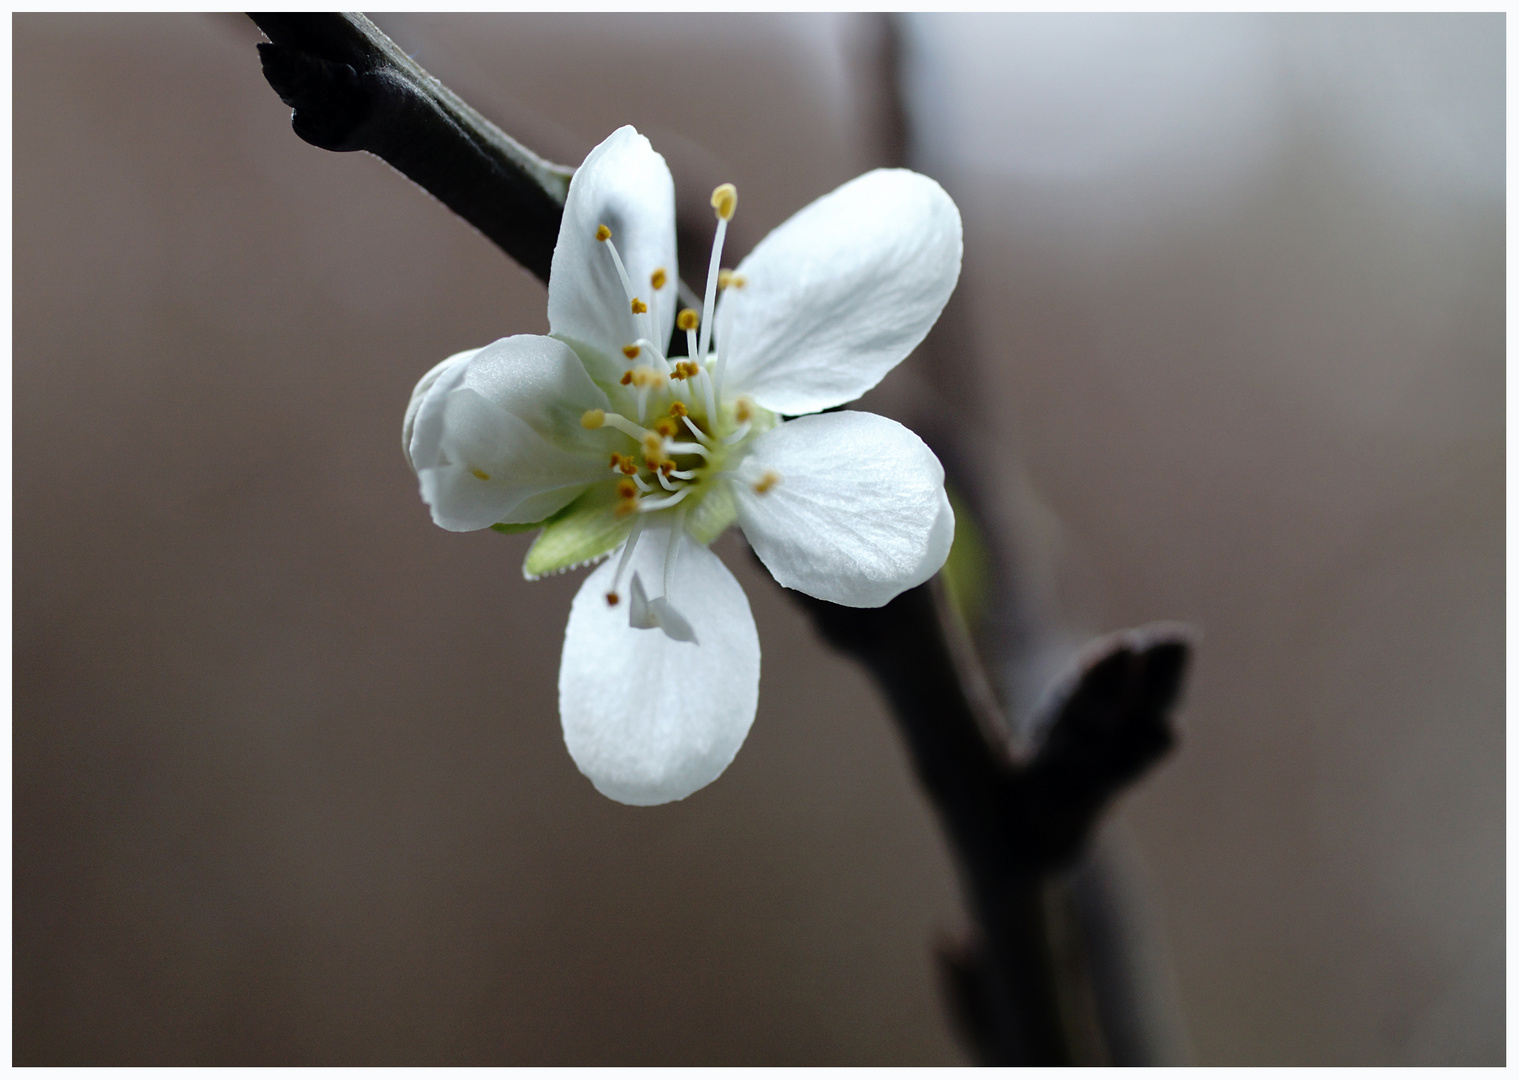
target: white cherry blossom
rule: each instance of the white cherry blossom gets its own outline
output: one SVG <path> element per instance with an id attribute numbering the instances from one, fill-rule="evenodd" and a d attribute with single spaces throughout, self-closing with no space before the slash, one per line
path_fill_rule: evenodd
<path id="1" fill-rule="evenodd" d="M 915 347 L 934 323 L 958 280 L 963 241 L 958 210 L 935 181 L 903 169 L 870 171 L 814 202 L 772 232 L 731 272 L 719 269 L 725 234 L 738 202 L 731 184 L 713 193 L 717 225 L 702 311 L 679 310 L 673 182 L 664 160 L 634 128 L 624 126 L 595 148 L 572 178 L 551 269 L 548 308 L 551 336 L 512 336 L 448 358 L 419 381 L 403 423 L 403 444 L 435 523 L 446 529 L 540 530 L 523 568 L 530 579 L 606 559 L 584 582 L 571 608 L 559 674 L 561 721 L 570 756 L 599 791 L 626 804 L 651 805 L 683 798 L 720 776 L 740 747 L 756 714 L 760 661 L 757 631 L 743 590 L 707 545 L 735 521 L 777 582 L 825 600 L 856 607 L 877 607 L 939 571 L 955 533 L 939 461 L 915 434 L 892 420 L 864 412 L 821 412 L 859 398 Z"/>

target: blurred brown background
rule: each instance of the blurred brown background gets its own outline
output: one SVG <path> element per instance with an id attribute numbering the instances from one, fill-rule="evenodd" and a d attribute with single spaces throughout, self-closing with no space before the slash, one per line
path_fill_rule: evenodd
<path id="1" fill-rule="evenodd" d="M 413 381 L 444 355 L 506 334 L 546 331 L 543 287 L 380 161 L 306 147 L 258 71 L 255 28 L 239 15 L 14 17 L 14 1051 L 17 1064 L 279 1063 L 952 1063 L 961 1060 L 932 981 L 931 941 L 962 926 L 952 867 L 879 700 L 729 536 L 717 547 L 749 592 L 765 653 L 759 717 L 726 776 L 682 804 L 638 811 L 603 800 L 573 768 L 558 734 L 554 672 L 576 575 L 529 585 L 518 572 L 527 539 L 435 529 L 399 452 L 399 420 Z M 962 367 L 893 375 L 879 408 L 927 382 L 1003 448 L 983 464 L 996 485 L 1028 485 L 1065 636 L 1178 617 L 1204 628 L 1182 749 L 1124 802 L 1118 817 L 1144 864 L 1197 1059 L 1206 1063 L 1500 1063 L 1504 1056 L 1503 612 L 1504 18 L 909 18 L 903 37 L 918 160 L 956 195 L 966 220 Z M 509 16 L 378 18 L 423 66 L 546 155 L 571 163 L 619 124 L 633 122 L 672 160 L 685 197 L 731 179 L 744 193 L 733 257 L 798 208 L 880 159 L 877 23 L 864 16 Z"/>

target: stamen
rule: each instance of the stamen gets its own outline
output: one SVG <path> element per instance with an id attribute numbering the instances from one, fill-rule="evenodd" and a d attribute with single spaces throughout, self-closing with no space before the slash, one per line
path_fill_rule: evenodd
<path id="1" fill-rule="evenodd" d="M 748 435 L 752 427 L 752 422 L 746 419 L 731 433 L 722 440 L 724 445 L 732 445 L 740 441 Z"/>
<path id="2" fill-rule="evenodd" d="M 608 594 L 609 605 L 615 606 L 616 602 L 615 597 L 624 573 L 628 565 L 635 546 L 641 534 L 643 520 L 641 516 L 634 524 L 625 543 L 622 554 L 615 572 L 612 587 Z"/>
<path id="3" fill-rule="evenodd" d="M 639 337 L 632 344 L 642 349 L 648 350 L 654 357 L 661 369 L 668 373 L 669 367 L 669 362 L 664 356 L 660 347 L 646 337 Z"/>
<path id="4" fill-rule="evenodd" d="M 629 477 L 640 492 L 646 493 L 653 489 L 651 486 L 635 473 Z"/>
<path id="5" fill-rule="evenodd" d="M 662 373 L 647 365 L 639 365 L 632 370 L 632 381 L 635 386 L 641 389 L 655 387 L 666 378 Z"/>
<path id="6" fill-rule="evenodd" d="M 651 286 L 656 292 L 664 287 L 668 279 L 665 268 L 657 268 L 651 275 Z"/>
<path id="7" fill-rule="evenodd" d="M 673 417 L 684 419 L 688 414 L 687 408 L 683 402 L 677 400 L 672 403 L 669 409 L 669 413 Z"/>
<path id="8" fill-rule="evenodd" d="M 665 448 L 665 440 L 657 434 L 651 432 L 643 434 L 642 439 L 645 460 L 652 465 L 662 459 Z"/>
<path id="9" fill-rule="evenodd" d="M 604 224 L 600 224 L 597 228 L 595 236 L 598 242 L 604 242 L 610 239 L 612 234 L 609 228 Z"/>
<path id="10" fill-rule="evenodd" d="M 669 416 L 664 416 L 655 422 L 654 429 L 657 433 L 666 438 L 671 438 L 679 431 L 678 426 L 674 418 Z"/>
<path id="11" fill-rule="evenodd" d="M 636 440 L 641 440 L 650 434 L 647 430 L 616 413 L 607 413 L 598 409 L 591 411 L 598 414 L 599 422 L 595 426 L 599 427 L 601 422 L 618 430 Z M 581 422 L 585 424 L 584 417 Z"/>
<path id="12" fill-rule="evenodd" d="M 747 397 L 740 397 L 736 403 L 735 414 L 736 419 L 743 423 L 751 419 L 753 407 L 753 402 Z"/>
<path id="13" fill-rule="evenodd" d="M 710 371 L 703 370 L 702 386 L 705 398 L 709 423 L 714 423 L 718 414 L 716 404 L 716 393 L 713 376 Z"/>
<path id="14" fill-rule="evenodd" d="M 707 448 L 697 443 L 681 443 L 671 442 L 662 447 L 667 454 L 685 454 L 692 453 L 700 455 L 709 460 L 711 456 Z"/>
<path id="15" fill-rule="evenodd" d="M 613 260 L 616 271 L 625 291 L 625 296 L 629 299 L 631 312 L 636 315 L 647 311 L 647 307 L 636 297 L 628 275 L 615 244 L 610 238 L 611 234 L 608 229 L 606 237 L 601 237 L 599 228 L 598 238 L 604 240 Z M 645 321 L 639 324 L 644 331 L 644 336 L 653 336 Z M 605 229 L 605 225 L 600 228 Z"/>
<path id="16" fill-rule="evenodd" d="M 638 344 L 628 344 L 623 347 L 622 351 L 626 358 L 630 360 L 636 359 L 640 355 L 641 349 Z"/>
<path id="17" fill-rule="evenodd" d="M 701 317 L 694 309 L 685 308 L 677 316 L 677 328 L 685 332 L 688 355 L 694 359 L 698 358 L 699 346 L 696 331 Z M 709 417 L 713 414 L 709 405 Z"/>
<path id="18" fill-rule="evenodd" d="M 753 490 L 758 494 L 764 494 L 781 482 L 782 478 L 779 474 L 773 471 L 766 471 L 759 480 L 752 485 Z"/>
<path id="19" fill-rule="evenodd" d="M 721 291 L 730 288 L 743 288 L 746 283 L 746 278 L 728 269 L 721 269 L 718 276 L 718 286 Z"/>
<path id="20" fill-rule="evenodd" d="M 618 482 L 617 489 L 619 497 L 623 499 L 629 499 L 636 498 L 638 493 L 638 489 L 631 479 L 623 479 Z"/>
<path id="21" fill-rule="evenodd" d="M 701 334 L 698 352 L 696 359 L 705 359 L 711 338 L 711 319 L 718 289 L 717 284 L 722 248 L 728 223 L 736 209 L 737 196 L 736 189 L 732 184 L 723 184 L 713 191 L 712 204 L 717 213 L 717 224 L 709 267 L 700 325 Z"/>
<path id="22" fill-rule="evenodd" d="M 705 433 L 688 417 L 682 417 L 686 425 L 702 445 L 710 446 L 714 445 L 710 437 Z"/>
<path id="23" fill-rule="evenodd" d="M 478 479 L 482 481 L 488 481 L 491 479 L 490 475 L 477 468 L 470 468 L 470 473 Z"/>
<path id="24" fill-rule="evenodd" d="M 627 386 L 631 384 L 633 380 L 633 374 L 632 370 L 627 370 L 620 380 L 621 385 Z"/>
<path id="25" fill-rule="evenodd" d="M 695 489 L 693 486 L 683 486 L 672 495 L 659 499 L 652 499 L 646 498 L 640 501 L 637 508 L 640 513 L 652 512 L 668 508 L 677 504 L 681 501 Z"/>
<path id="26" fill-rule="evenodd" d="M 584 412 L 580 420 L 582 427 L 591 430 L 599 429 L 607 419 L 607 414 L 601 409 L 592 409 Z"/>
<path id="27" fill-rule="evenodd" d="M 714 190 L 711 197 L 711 204 L 720 220 L 730 220 L 736 211 L 737 197 L 736 187 L 730 183 L 724 183 Z"/>
<path id="28" fill-rule="evenodd" d="M 663 472 L 663 474 L 675 479 L 686 480 L 691 480 L 695 478 L 695 472 L 691 470 L 685 470 L 671 469 Z"/>
<path id="29" fill-rule="evenodd" d="M 667 473 L 664 469 L 656 472 L 656 477 L 662 487 L 669 491 L 675 491 L 680 490 L 677 485 L 673 484 L 667 478 Z"/>
<path id="30" fill-rule="evenodd" d="M 663 593 L 667 603 L 670 593 L 670 583 L 677 558 L 680 537 L 683 531 L 686 508 L 682 507 L 677 513 L 675 521 L 670 530 L 665 560 L 662 585 Z"/>

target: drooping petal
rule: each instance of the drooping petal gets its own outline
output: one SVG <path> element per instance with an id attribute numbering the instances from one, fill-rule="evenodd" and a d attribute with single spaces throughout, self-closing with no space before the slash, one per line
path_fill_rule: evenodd
<path id="1" fill-rule="evenodd" d="M 608 396 L 592 381 L 578 357 L 566 344 L 551 337 L 536 335 L 518 335 L 504 338 L 476 351 L 468 362 L 459 386 L 474 390 L 486 400 L 515 415 L 546 439 L 567 449 L 577 449 L 602 454 L 608 446 L 608 431 L 590 432 L 580 422 L 586 410 L 609 408 Z"/>
<path id="2" fill-rule="evenodd" d="M 681 799 L 711 782 L 724 771 L 744 741 L 756 711 L 760 660 L 756 628 L 741 586 L 716 556 L 681 533 L 667 601 L 686 617 L 697 643 L 674 640 L 660 628 L 638 629 L 629 625 L 629 601 L 623 594 L 614 607 L 606 599 L 620 559 L 613 556 L 589 576 L 573 602 L 562 656 L 559 683 L 561 717 L 566 744 L 578 767 L 604 795 L 631 805 L 652 805 Z M 625 595 L 634 570 L 652 591 L 661 591 L 669 532 L 667 526 L 646 528 L 637 543 L 622 586 Z"/>
<path id="3" fill-rule="evenodd" d="M 877 607 L 932 576 L 943 565 L 953 540 L 954 520 L 944 491 L 942 465 L 919 437 L 895 421 L 872 414 L 850 411 L 798 417 L 757 438 L 748 457 L 736 468 L 734 488 L 739 523 L 754 550 L 780 584 L 838 604 L 855 607 Z"/>
<path id="4" fill-rule="evenodd" d="M 715 321 L 726 393 L 746 393 L 764 407 L 786 415 L 809 413 L 851 401 L 873 387 L 920 343 L 941 312 L 958 279 L 962 252 L 961 220 L 955 204 L 935 181 L 911 171 L 896 169 L 867 172 L 807 206 L 768 235 L 736 269 L 744 284 L 723 291 Z"/>
<path id="5" fill-rule="evenodd" d="M 498 523 L 527 523 L 541 520 L 573 500 L 588 483 L 604 476 L 607 433 L 585 430 L 579 419 L 586 409 L 606 408 L 607 396 L 592 382 L 574 352 L 562 342 L 543 336 L 519 335 L 453 356 L 425 376 L 414 393 L 402 431 L 408 442 L 408 454 L 436 523 L 451 530 L 466 531 Z"/>
<path id="6" fill-rule="evenodd" d="M 403 451 L 414 472 L 419 468 L 414 453 L 416 427 L 424 405 L 428 406 L 427 419 L 423 421 L 424 434 L 420 444 L 430 449 L 424 451 L 424 465 L 436 464 L 434 452 L 439 440 L 441 431 L 441 402 L 453 388 L 457 386 L 464 373 L 462 368 L 480 349 L 471 349 L 454 354 L 431 369 L 420 379 L 414 389 L 403 420 Z"/>
<path id="7" fill-rule="evenodd" d="M 548 314 L 552 334 L 573 344 L 599 380 L 614 381 L 626 367 L 621 349 L 653 329 L 653 340 L 663 351 L 668 345 L 677 306 L 678 268 L 676 258 L 674 184 L 666 162 L 634 128 L 625 125 L 592 150 L 572 177 L 550 271 Z M 647 316 L 635 316 L 607 245 L 596 239 L 599 225 L 608 227 L 637 297 L 650 307 Z M 656 291 L 652 279 L 663 270 L 663 285 Z"/>
<path id="8" fill-rule="evenodd" d="M 541 520 L 574 500 L 588 485 L 604 475 L 605 463 L 597 456 L 568 451 L 548 441 L 524 421 L 466 386 L 452 390 L 441 403 L 441 431 L 435 465 L 418 468 L 422 495 L 439 527 L 456 531 L 468 531 L 499 523 L 528 523 Z"/>

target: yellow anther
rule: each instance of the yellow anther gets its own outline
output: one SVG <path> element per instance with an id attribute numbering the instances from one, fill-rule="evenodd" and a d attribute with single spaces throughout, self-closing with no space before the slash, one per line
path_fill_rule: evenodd
<path id="1" fill-rule="evenodd" d="M 781 482 L 781 477 L 778 473 L 771 471 L 766 471 L 759 480 L 752 485 L 754 491 L 758 494 L 763 494 L 769 491 L 776 485 Z"/>
<path id="2" fill-rule="evenodd" d="M 638 499 L 623 499 L 617 504 L 614 510 L 614 514 L 618 517 L 623 517 L 637 511 L 638 503 Z"/>
<path id="3" fill-rule="evenodd" d="M 731 220 L 736 210 L 737 198 L 737 192 L 735 186 L 729 182 L 717 187 L 712 193 L 711 204 L 719 218 L 723 220 Z"/>
<path id="4" fill-rule="evenodd" d="M 639 490 L 631 479 L 623 479 L 618 482 L 617 490 L 619 496 L 623 499 L 636 499 Z"/>
<path id="5" fill-rule="evenodd" d="M 676 322 L 678 328 L 684 331 L 692 331 L 698 328 L 700 318 L 699 314 L 695 309 L 686 308 L 679 312 Z"/>
<path id="6" fill-rule="evenodd" d="M 659 434 L 667 438 L 673 437 L 679 429 L 676 422 L 673 417 L 666 416 L 659 419 L 654 425 L 654 430 Z"/>
<path id="7" fill-rule="evenodd" d="M 663 288 L 667 282 L 668 278 L 667 271 L 663 268 L 657 268 L 651 275 L 650 279 L 652 288 L 657 291 Z"/>
<path id="8" fill-rule="evenodd" d="M 638 298 L 634 298 L 631 302 L 631 312 L 634 314 L 642 314 L 647 312 L 648 308 L 646 304 Z"/>
<path id="9" fill-rule="evenodd" d="M 633 382 L 634 376 L 633 372 L 629 370 L 620 378 L 620 384 L 625 386 L 629 385 Z"/>
<path id="10" fill-rule="evenodd" d="M 585 429 L 593 430 L 603 426 L 605 419 L 605 412 L 601 409 L 591 409 L 583 413 L 581 419 L 581 424 Z"/>
<path id="11" fill-rule="evenodd" d="M 659 464 L 659 471 L 668 477 L 674 470 L 676 464 L 672 461 L 667 459 Z"/>
<path id="12" fill-rule="evenodd" d="M 718 276 L 718 289 L 741 288 L 746 284 L 746 278 L 729 269 L 721 269 Z"/>
<path id="13" fill-rule="evenodd" d="M 610 468 L 616 468 L 620 467 L 622 460 L 622 456 L 620 453 L 613 451 L 610 456 Z"/>
<path id="14" fill-rule="evenodd" d="M 660 435 L 652 433 L 643 438 L 642 442 L 645 458 L 651 465 L 660 460 L 664 444 L 664 440 Z"/>
<path id="15" fill-rule="evenodd" d="M 619 595 L 613 591 L 609 591 L 606 595 L 606 600 L 609 606 L 617 606 L 620 601 Z"/>
<path id="16" fill-rule="evenodd" d="M 634 386 L 640 388 L 645 388 L 657 386 L 664 380 L 664 376 L 653 368 L 646 365 L 638 365 L 631 373 L 631 381 Z"/>
<path id="17" fill-rule="evenodd" d="M 636 463 L 631 456 L 624 457 L 618 467 L 620 471 L 626 475 L 631 476 L 635 474 L 638 470 Z"/>
<path id="18" fill-rule="evenodd" d="M 612 235 L 611 231 L 604 223 L 598 226 L 595 234 L 597 242 L 604 242 L 610 239 Z"/>
<path id="19" fill-rule="evenodd" d="M 677 401 L 672 402 L 669 411 L 671 416 L 679 418 L 685 417 L 689 412 L 683 402 Z"/>
<path id="20" fill-rule="evenodd" d="M 744 422 L 752 419 L 752 413 L 753 403 L 746 397 L 742 397 L 738 399 L 735 408 L 735 417 L 740 422 Z"/>
<path id="21" fill-rule="evenodd" d="M 490 475 L 476 468 L 471 468 L 470 471 L 473 476 L 482 481 L 488 481 L 491 479 Z"/>
<path id="22" fill-rule="evenodd" d="M 641 352 L 641 347 L 635 344 L 630 344 L 622 347 L 622 351 L 626 358 L 631 360 L 637 358 Z"/>

